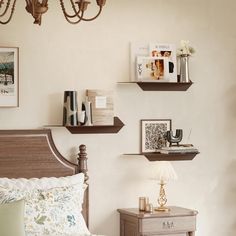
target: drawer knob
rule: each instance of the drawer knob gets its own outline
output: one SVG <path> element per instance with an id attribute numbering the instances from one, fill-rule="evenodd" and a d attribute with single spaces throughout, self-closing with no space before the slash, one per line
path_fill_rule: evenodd
<path id="1" fill-rule="evenodd" d="M 162 223 L 162 228 L 165 229 L 170 229 L 174 228 L 174 222 L 172 221 L 167 221 Z"/>

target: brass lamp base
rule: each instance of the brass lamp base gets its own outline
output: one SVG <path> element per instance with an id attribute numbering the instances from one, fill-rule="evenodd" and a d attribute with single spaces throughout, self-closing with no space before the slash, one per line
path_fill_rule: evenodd
<path id="1" fill-rule="evenodd" d="M 170 210 L 169 208 L 164 205 L 167 203 L 167 200 L 164 187 L 165 183 L 162 181 L 161 180 L 160 187 L 160 191 L 158 201 L 159 207 L 155 208 L 155 211 L 164 212 L 169 212 Z"/>
<path id="2" fill-rule="evenodd" d="M 171 210 L 167 207 L 161 206 L 163 207 L 158 207 L 153 210 L 157 211 L 164 212 L 168 212 Z"/>

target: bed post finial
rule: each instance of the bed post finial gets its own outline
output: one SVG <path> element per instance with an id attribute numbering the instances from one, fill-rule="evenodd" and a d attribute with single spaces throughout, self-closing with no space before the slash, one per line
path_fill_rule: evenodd
<path id="1" fill-rule="evenodd" d="M 79 148 L 80 152 L 79 150 L 78 157 L 79 155 L 78 160 L 78 165 L 79 173 L 84 173 L 85 179 L 85 180 L 86 185 L 89 178 L 87 174 L 88 170 L 87 165 L 87 161 L 88 157 L 87 159 L 86 146 L 84 145 L 80 145 Z"/>

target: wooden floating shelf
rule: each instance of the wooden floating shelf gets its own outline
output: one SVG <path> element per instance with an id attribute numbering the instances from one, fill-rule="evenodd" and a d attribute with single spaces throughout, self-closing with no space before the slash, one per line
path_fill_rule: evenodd
<path id="1" fill-rule="evenodd" d="M 140 155 L 144 156 L 150 161 L 180 161 L 193 160 L 198 153 L 199 155 L 199 152 L 196 152 L 192 153 L 180 153 L 170 154 L 152 153 L 148 153 L 130 154 L 124 154 L 127 155 Z"/>
<path id="2" fill-rule="evenodd" d="M 119 82 L 119 84 L 136 84 L 144 91 L 185 91 L 194 83 L 190 81 L 191 82 L 180 83 L 182 82 Z"/>
<path id="3" fill-rule="evenodd" d="M 114 117 L 114 125 L 108 125 L 90 126 L 66 126 L 67 129 L 73 134 L 90 134 L 107 133 L 118 133 L 124 125 L 124 124 L 118 117 Z"/>

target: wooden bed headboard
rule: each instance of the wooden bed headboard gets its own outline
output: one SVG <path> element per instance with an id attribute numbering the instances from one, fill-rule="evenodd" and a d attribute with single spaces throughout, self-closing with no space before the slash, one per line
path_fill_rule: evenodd
<path id="1" fill-rule="evenodd" d="M 85 182 L 88 186 L 87 179 L 88 181 L 87 168 L 87 162 L 86 145 L 80 145 L 80 151 L 78 155 L 78 165 L 72 163 L 65 159 L 58 151 L 53 141 L 51 131 L 50 129 L 40 129 L 38 130 L 0 130 L 0 177 L 15 178 L 30 178 L 53 177 L 59 177 L 70 176 L 81 172 L 85 174 Z M 84 199 L 83 210 L 83 215 L 88 226 L 88 215 L 89 209 L 88 192 L 88 188 L 87 188 Z"/>

